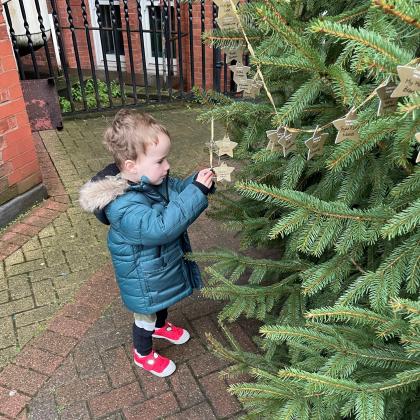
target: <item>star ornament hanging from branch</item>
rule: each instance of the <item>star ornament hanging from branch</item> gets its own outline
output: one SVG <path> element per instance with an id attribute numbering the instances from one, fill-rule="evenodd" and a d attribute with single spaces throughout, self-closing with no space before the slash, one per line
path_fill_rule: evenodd
<path id="1" fill-rule="evenodd" d="M 238 64 L 243 65 L 243 58 L 244 50 L 243 46 L 235 49 L 227 49 L 223 51 L 226 55 L 226 63 L 229 64 L 233 61 L 236 61 Z"/>
<path id="2" fill-rule="evenodd" d="M 286 157 L 291 152 L 295 150 L 296 150 L 296 142 L 295 142 L 297 135 L 298 137 L 298 132 L 292 132 L 287 129 L 287 127 L 284 127 L 281 131 L 281 135 L 279 135 L 278 143 L 282 146 L 283 150 L 283 156 Z M 278 132 L 279 134 L 279 130 L 277 130 Z"/>
<path id="3" fill-rule="evenodd" d="M 260 94 L 260 91 L 263 85 L 264 84 L 260 81 L 252 79 L 246 79 L 248 80 L 247 87 L 248 88 L 244 89 L 243 97 L 252 98 L 256 98 L 256 96 Z"/>
<path id="4" fill-rule="evenodd" d="M 420 66 L 415 67 L 407 66 L 397 66 L 397 70 L 400 80 L 399 84 L 391 94 L 391 97 L 394 98 L 410 95 L 420 90 Z"/>
<path id="5" fill-rule="evenodd" d="M 269 130 L 265 132 L 269 141 L 265 149 L 275 152 L 282 150 L 282 148 L 278 141 L 279 140 L 278 131 L 279 130 Z"/>
<path id="6" fill-rule="evenodd" d="M 231 0 L 213 0 L 214 3 L 220 8 L 226 5 L 231 5 Z M 235 8 L 238 5 L 240 0 L 232 0 L 233 4 L 234 2 Z"/>
<path id="7" fill-rule="evenodd" d="M 228 135 L 226 133 L 224 137 L 222 140 L 220 140 L 215 142 L 216 146 L 216 152 L 218 156 L 227 155 L 231 157 L 233 157 L 233 150 L 237 145 L 238 143 L 231 141 Z"/>
<path id="8" fill-rule="evenodd" d="M 225 31 L 235 31 L 239 29 L 240 27 L 239 23 L 236 17 L 228 15 L 224 15 L 223 17 L 219 17 L 215 19 L 215 20 L 217 24 L 220 28 L 221 29 Z"/>
<path id="9" fill-rule="evenodd" d="M 334 126 L 338 131 L 335 141 L 335 144 L 338 144 L 345 140 L 359 140 L 359 133 L 356 127 L 356 123 L 357 117 L 356 113 L 352 110 L 343 118 L 333 121 Z"/>
<path id="10" fill-rule="evenodd" d="M 230 167 L 224 162 L 223 161 L 221 165 L 217 167 L 213 167 L 213 171 L 215 172 L 217 179 L 217 181 L 224 181 L 231 182 L 231 174 L 234 170 L 235 168 L 234 167 Z"/>
<path id="11" fill-rule="evenodd" d="M 328 133 L 325 133 L 319 132 L 318 128 L 316 128 L 313 134 L 309 139 L 305 141 L 305 144 L 309 150 L 308 151 L 307 160 L 311 159 L 315 156 L 322 155 L 323 151 L 324 144 L 328 136 Z"/>
<path id="12" fill-rule="evenodd" d="M 419 132 L 415 134 L 415 136 L 417 143 L 420 143 L 420 132 Z M 420 149 L 419 151 L 416 159 L 416 163 L 419 163 L 420 161 Z"/>
<path id="13" fill-rule="evenodd" d="M 384 85 L 377 88 L 375 91 L 379 98 L 380 99 L 377 114 L 377 116 L 381 116 L 386 115 L 392 113 L 396 110 L 397 106 L 398 98 L 391 97 L 392 92 L 395 90 L 396 85 L 392 82 L 389 82 Z"/>
<path id="14" fill-rule="evenodd" d="M 234 16 L 236 19 L 234 8 L 231 3 L 230 0 L 215 0 L 214 2 L 218 8 L 218 17 L 221 18 L 227 16 Z M 239 0 L 234 0 L 233 2 L 235 7 L 239 4 Z"/>
<path id="15" fill-rule="evenodd" d="M 238 64 L 234 65 L 229 66 L 230 70 L 234 73 L 233 79 L 237 85 L 240 80 L 248 79 L 247 78 L 247 74 L 250 70 L 250 68 L 251 67 Z"/>

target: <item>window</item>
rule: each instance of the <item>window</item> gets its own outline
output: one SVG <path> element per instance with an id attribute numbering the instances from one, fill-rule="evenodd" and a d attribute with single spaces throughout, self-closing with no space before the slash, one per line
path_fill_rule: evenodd
<path id="1" fill-rule="evenodd" d="M 112 7 L 110 6 L 108 0 L 107 4 L 100 4 L 99 8 L 100 10 L 102 27 L 105 28 L 101 33 L 103 40 L 103 44 L 104 52 L 108 55 L 116 55 L 118 49 L 119 55 L 124 55 L 124 48 L 123 39 L 121 31 L 114 30 L 112 19 Z M 116 24 L 116 28 L 121 29 L 122 25 L 121 22 L 121 13 L 119 4 L 114 4 L 114 9 Z M 100 3 L 104 3 L 102 0 Z"/>
<path id="2" fill-rule="evenodd" d="M 163 49 L 162 47 L 163 37 L 164 34 L 160 31 L 164 30 L 164 26 L 162 20 L 164 11 L 161 7 L 154 5 L 150 5 L 147 7 L 148 11 L 148 15 L 151 29 L 156 28 L 156 33 L 155 37 L 152 33 L 151 40 L 151 51 L 152 57 L 163 58 Z M 172 5 L 170 8 L 170 15 L 171 31 L 173 32 L 175 28 L 175 23 L 174 8 Z M 176 57 L 176 40 L 172 40 L 170 48 L 171 48 L 170 54 L 171 59 Z M 169 38 L 176 38 L 173 33 Z M 155 27 L 153 24 L 153 18 L 155 22 Z M 167 52 L 166 56 L 170 55 L 168 53 Z"/>

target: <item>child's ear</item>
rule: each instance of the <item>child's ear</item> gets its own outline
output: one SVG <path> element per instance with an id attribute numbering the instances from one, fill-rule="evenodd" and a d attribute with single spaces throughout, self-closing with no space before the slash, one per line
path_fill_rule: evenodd
<path id="1" fill-rule="evenodd" d="M 131 172 L 135 171 L 135 162 L 132 160 L 125 160 L 123 164 L 123 171 L 131 173 Z"/>

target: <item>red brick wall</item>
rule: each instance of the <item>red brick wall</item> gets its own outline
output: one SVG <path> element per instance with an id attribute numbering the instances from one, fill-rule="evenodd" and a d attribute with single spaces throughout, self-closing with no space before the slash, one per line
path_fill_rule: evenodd
<path id="1" fill-rule="evenodd" d="M 3 17 L 0 4 L 0 205 L 5 202 L 37 185 L 41 182 L 41 176 L 23 96 L 20 84 L 19 77 L 11 43 Z"/>

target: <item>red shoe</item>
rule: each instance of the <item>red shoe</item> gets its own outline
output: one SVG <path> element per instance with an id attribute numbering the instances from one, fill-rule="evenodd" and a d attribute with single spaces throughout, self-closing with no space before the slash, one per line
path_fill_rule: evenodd
<path id="1" fill-rule="evenodd" d="M 142 357 L 134 348 L 133 353 L 134 362 L 137 366 L 141 367 L 147 371 L 159 377 L 165 377 L 171 375 L 176 369 L 175 363 L 171 360 L 160 355 L 152 350 L 150 354 Z"/>
<path id="2" fill-rule="evenodd" d="M 177 327 L 167 321 L 164 326 L 160 328 L 155 329 L 154 333 L 153 333 L 152 337 L 165 339 L 174 344 L 182 344 L 188 341 L 190 337 L 190 335 L 187 330 L 183 329 L 184 328 Z"/>

